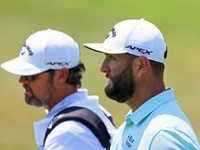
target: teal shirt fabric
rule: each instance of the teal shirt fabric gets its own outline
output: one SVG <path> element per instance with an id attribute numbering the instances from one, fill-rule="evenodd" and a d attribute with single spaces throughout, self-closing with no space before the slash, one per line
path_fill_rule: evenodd
<path id="1" fill-rule="evenodd" d="M 175 100 L 173 88 L 169 88 L 163 92 L 150 99 L 137 109 L 134 113 L 131 111 L 125 116 L 126 122 L 120 126 L 115 135 L 113 139 L 112 144 L 110 150 L 134 150 L 138 149 L 145 150 L 167 150 L 174 149 L 187 150 L 200 149 L 198 140 L 192 126 L 189 121 L 180 108 L 178 102 Z"/>

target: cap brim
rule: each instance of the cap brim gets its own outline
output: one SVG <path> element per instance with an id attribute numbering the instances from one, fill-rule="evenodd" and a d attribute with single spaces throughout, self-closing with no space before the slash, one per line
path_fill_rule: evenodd
<path id="1" fill-rule="evenodd" d="M 85 46 L 87 48 L 98 52 L 110 54 L 123 54 L 128 52 L 124 50 L 121 50 L 113 48 L 101 43 L 86 43 L 82 45 Z"/>
<path id="2" fill-rule="evenodd" d="M 9 72 L 13 74 L 20 75 L 24 75 L 22 76 L 28 75 L 32 75 L 40 73 L 45 71 L 49 69 L 48 68 L 44 68 L 35 66 L 24 61 L 18 58 L 14 58 L 16 59 L 13 59 L 2 64 L 1 65 L 2 68 Z"/>

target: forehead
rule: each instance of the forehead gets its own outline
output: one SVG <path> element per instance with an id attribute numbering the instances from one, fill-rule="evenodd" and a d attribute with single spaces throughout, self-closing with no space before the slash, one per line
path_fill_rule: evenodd
<path id="1" fill-rule="evenodd" d="M 105 61 L 102 63 L 105 63 L 111 67 L 117 67 L 118 69 L 120 68 L 124 68 L 127 64 L 129 61 L 128 62 L 129 58 L 129 55 L 127 54 L 105 54 L 106 56 Z"/>
<path id="2" fill-rule="evenodd" d="M 37 74 L 33 75 L 35 78 L 44 80 L 47 79 L 48 80 L 51 76 L 50 72 L 44 72 Z"/>
<path id="3" fill-rule="evenodd" d="M 111 56 L 116 58 L 123 59 L 128 58 L 128 54 L 111 54 L 103 53 L 107 56 Z"/>

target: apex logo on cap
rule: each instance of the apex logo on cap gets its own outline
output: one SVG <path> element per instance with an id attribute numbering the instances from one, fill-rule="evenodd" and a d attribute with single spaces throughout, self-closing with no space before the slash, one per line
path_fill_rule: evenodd
<path id="1" fill-rule="evenodd" d="M 46 65 L 50 65 L 54 66 L 55 65 L 62 66 L 69 65 L 70 62 L 49 62 L 47 63 L 46 64 Z"/>
<path id="2" fill-rule="evenodd" d="M 145 49 L 140 48 L 130 45 L 129 45 L 124 48 L 128 48 L 132 50 L 139 50 L 137 51 L 143 53 L 141 54 L 146 54 L 151 55 L 149 54 L 154 52 L 153 51 L 149 51 Z"/>
<path id="3" fill-rule="evenodd" d="M 23 46 L 24 47 L 28 50 L 29 54 L 29 55 L 33 55 L 33 53 L 30 47 L 30 45 L 29 47 L 26 43 L 26 41 Z M 24 51 L 22 51 L 21 54 L 22 55 L 26 52 Z"/>
<path id="4" fill-rule="evenodd" d="M 116 35 L 116 31 L 114 27 L 110 30 L 112 34 L 112 37 L 115 37 Z M 110 35 L 110 33 L 109 33 L 106 38 L 107 39 Z"/>

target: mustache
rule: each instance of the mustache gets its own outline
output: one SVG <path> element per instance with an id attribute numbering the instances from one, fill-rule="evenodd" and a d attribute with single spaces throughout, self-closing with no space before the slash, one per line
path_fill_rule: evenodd
<path id="1" fill-rule="evenodd" d="M 114 83 L 116 81 L 117 77 L 118 76 L 114 76 L 114 77 L 108 73 L 106 73 L 106 78 L 107 78 L 113 81 Z"/>
<path id="2" fill-rule="evenodd" d="M 108 73 L 106 73 L 106 78 L 108 78 L 112 79 L 113 77 Z"/>
<path id="3" fill-rule="evenodd" d="M 27 84 L 23 84 L 23 86 L 24 88 L 30 90 L 28 91 L 32 91 L 28 85 Z"/>

